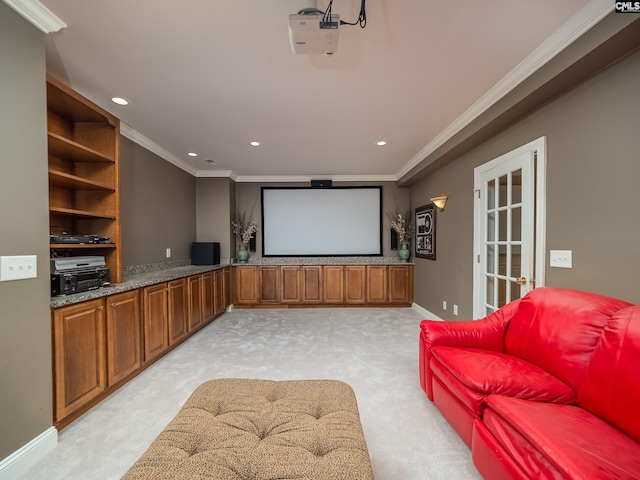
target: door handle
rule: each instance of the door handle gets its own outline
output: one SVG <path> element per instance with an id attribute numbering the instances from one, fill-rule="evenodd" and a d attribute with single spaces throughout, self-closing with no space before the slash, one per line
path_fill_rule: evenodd
<path id="1" fill-rule="evenodd" d="M 522 285 L 526 285 L 528 281 L 527 278 L 523 277 L 520 277 L 515 280 L 516 285 L 517 284 Z"/>

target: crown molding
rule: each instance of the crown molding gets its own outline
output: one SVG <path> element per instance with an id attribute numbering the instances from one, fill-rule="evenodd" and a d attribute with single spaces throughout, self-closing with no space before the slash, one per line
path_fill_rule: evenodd
<path id="1" fill-rule="evenodd" d="M 421 163 L 431 154 L 480 115 L 487 110 L 572 43 L 599 22 L 614 9 L 614 2 L 607 0 L 592 0 L 581 9 L 493 87 L 459 117 L 413 157 L 395 176 L 398 180 L 404 176 Z"/>
<path id="2" fill-rule="evenodd" d="M 241 175 L 236 177 L 236 182 L 241 183 L 291 183 L 295 182 L 300 183 L 308 183 L 312 180 L 319 179 L 329 179 L 333 182 L 393 182 L 397 181 L 396 175 L 329 175 L 297 176 L 293 175 L 289 176 L 284 175 L 282 176 L 243 176 Z"/>
<path id="3" fill-rule="evenodd" d="M 52 33 L 67 27 L 66 23 L 54 14 L 37 0 L 2 0 L 9 6 L 44 33 Z"/>
<path id="4" fill-rule="evenodd" d="M 229 178 L 237 182 L 237 175 L 231 170 L 198 170 L 195 175 L 198 178 Z"/>
<path id="5" fill-rule="evenodd" d="M 181 159 L 133 129 L 129 126 L 122 122 L 121 121 L 120 128 L 121 134 L 130 140 L 143 147 L 186 172 L 194 176 L 197 176 L 197 170 Z"/>

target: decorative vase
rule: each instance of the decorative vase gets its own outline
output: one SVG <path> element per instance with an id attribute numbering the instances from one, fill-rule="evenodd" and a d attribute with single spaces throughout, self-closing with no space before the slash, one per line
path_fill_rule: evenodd
<path id="1" fill-rule="evenodd" d="M 245 244 L 240 244 L 237 256 L 238 261 L 242 264 L 246 264 L 247 262 L 249 257 L 249 253 Z"/>
<path id="2" fill-rule="evenodd" d="M 401 263 L 407 263 L 410 256 L 410 251 L 408 247 L 408 243 L 402 243 L 399 250 L 398 251 L 398 256 L 399 258 Z"/>

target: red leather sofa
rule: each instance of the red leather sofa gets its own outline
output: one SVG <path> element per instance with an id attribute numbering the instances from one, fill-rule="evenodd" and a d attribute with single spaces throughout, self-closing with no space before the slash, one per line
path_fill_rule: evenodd
<path id="1" fill-rule="evenodd" d="M 460 322 L 422 321 L 421 326 L 419 365 L 421 386 L 440 411 L 471 449 L 474 465 L 485 479 L 640 479 L 640 308 L 621 300 L 585 292 L 548 287 L 536 289 L 481 320 Z"/>

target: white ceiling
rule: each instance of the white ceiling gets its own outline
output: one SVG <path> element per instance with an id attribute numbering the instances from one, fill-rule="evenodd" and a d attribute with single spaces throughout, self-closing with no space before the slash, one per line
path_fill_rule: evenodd
<path id="1" fill-rule="evenodd" d="M 608 0 L 462 0 L 454 2 L 427 0 L 369 0 L 366 5 L 367 26 L 341 26 L 338 51 L 334 56 L 292 54 L 288 41 L 288 15 L 311 5 L 308 0 L 81 0 L 40 0 L 68 27 L 46 36 L 47 70 L 125 122 L 123 133 L 196 176 L 230 176 L 239 181 L 294 180 L 313 178 L 395 180 L 422 160 L 424 153 L 443 141 L 575 37 L 604 15 L 601 10 L 614 7 Z M 357 20 L 360 0 L 334 0 L 333 11 L 351 23 Z M 114 94 L 128 98 L 132 104 L 122 108 L 109 101 Z M 262 147 L 250 147 L 251 140 L 261 141 Z M 377 140 L 387 140 L 386 147 L 376 146 Z M 198 158 L 189 158 L 186 152 L 198 152 Z M 324 8 L 327 1 L 319 0 L 318 7 Z"/>

